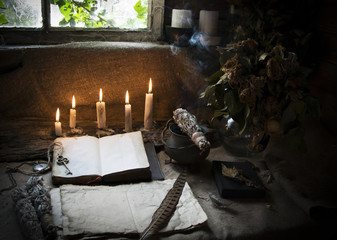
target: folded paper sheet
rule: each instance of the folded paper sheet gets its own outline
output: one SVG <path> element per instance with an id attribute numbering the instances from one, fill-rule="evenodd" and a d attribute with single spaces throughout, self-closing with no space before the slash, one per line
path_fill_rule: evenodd
<path id="1" fill-rule="evenodd" d="M 51 190 L 51 195 L 53 210 L 53 214 L 55 223 L 63 228 L 63 236 L 79 235 L 116 234 L 124 234 L 141 233 L 149 225 L 153 214 L 173 185 L 175 180 L 170 179 L 163 181 L 157 181 L 134 184 L 114 186 L 85 186 L 65 185 Z M 161 232 L 166 232 L 189 229 L 194 227 L 207 221 L 207 217 L 192 192 L 188 184 L 186 184 L 176 210 L 168 225 Z"/>

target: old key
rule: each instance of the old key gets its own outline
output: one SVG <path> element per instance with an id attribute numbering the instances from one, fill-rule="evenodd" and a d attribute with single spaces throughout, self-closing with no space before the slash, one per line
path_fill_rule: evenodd
<path id="1" fill-rule="evenodd" d="M 57 164 L 60 165 L 64 165 L 68 172 L 67 171 L 67 175 L 72 175 L 72 173 L 69 168 L 68 169 L 67 163 L 69 163 L 69 160 L 68 159 L 63 157 L 64 156 L 58 156 L 57 159 Z"/>

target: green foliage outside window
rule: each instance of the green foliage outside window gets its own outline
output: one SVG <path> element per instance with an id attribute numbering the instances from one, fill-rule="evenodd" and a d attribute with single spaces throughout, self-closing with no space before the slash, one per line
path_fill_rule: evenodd
<path id="1" fill-rule="evenodd" d="M 0 0 L 0 26 L 4 28 L 8 27 L 11 28 L 13 27 L 36 28 L 42 27 L 42 22 L 41 1 L 39 0 Z"/>
<path id="2" fill-rule="evenodd" d="M 113 3 L 106 0 L 101 1 L 99 5 L 98 0 L 50 0 L 51 5 L 57 6 L 61 17 L 55 19 L 59 19 L 58 26 L 69 27 L 103 28 L 142 28 L 147 26 L 148 4 L 148 0 L 142 1 L 140 0 L 136 2 L 132 9 L 124 11 L 124 8 L 118 10 L 119 12 L 115 12 L 114 5 L 110 8 L 112 11 L 105 8 L 102 4 Z M 32 19 L 37 17 L 38 13 L 33 11 L 41 11 L 37 5 L 35 9 L 23 0 L 18 3 L 13 0 L 0 0 L 0 26 L 9 27 L 42 27 L 42 20 Z M 125 19 L 123 23 L 117 21 L 121 16 Z M 130 10 L 135 12 L 129 16 Z M 20 7 L 16 6 L 20 3 Z M 122 4 L 127 2 L 121 2 Z"/>
<path id="3" fill-rule="evenodd" d="M 6 15 L 2 14 L 0 16 L 0 25 L 2 25 L 8 23 L 8 21 L 5 16 Z M 6 8 L 5 5 L 4 5 L 2 0 L 0 0 L 0 7 L 1 9 L 5 9 Z"/>
<path id="4" fill-rule="evenodd" d="M 142 6 L 141 0 L 140 0 L 135 4 L 134 9 L 137 13 L 137 18 L 141 19 L 142 21 L 146 22 L 147 18 L 147 10 L 148 10 L 147 6 L 148 5 Z M 147 2 L 145 3 L 147 4 Z"/>
<path id="5" fill-rule="evenodd" d="M 70 0 L 52 0 L 51 3 L 52 4 L 58 5 L 60 11 L 64 17 L 59 23 L 61 26 L 70 25 L 71 27 L 75 27 L 77 23 L 84 23 L 86 27 L 90 28 L 113 27 L 114 25 L 113 20 L 104 18 L 106 11 L 104 10 L 97 12 L 97 0 L 84 0 L 83 2 Z"/>
<path id="6" fill-rule="evenodd" d="M 106 18 L 108 12 L 104 9 L 102 10 L 98 10 L 98 4 L 97 0 L 85 0 L 81 1 L 67 0 L 51 0 L 51 4 L 58 5 L 60 11 L 64 17 L 59 23 L 60 26 L 68 26 L 75 27 L 76 24 L 83 23 L 85 27 L 90 28 L 106 28 L 117 27 L 114 20 L 111 18 Z M 148 13 L 147 0 L 143 6 L 141 0 L 140 0 L 135 4 L 134 9 L 137 13 L 137 18 L 141 20 L 145 23 L 147 22 L 147 11 Z M 135 19 L 128 18 L 128 24 L 131 25 L 134 23 Z"/>

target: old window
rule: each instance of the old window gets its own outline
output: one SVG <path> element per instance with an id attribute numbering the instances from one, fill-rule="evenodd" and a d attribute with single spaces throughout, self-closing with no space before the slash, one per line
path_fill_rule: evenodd
<path id="1" fill-rule="evenodd" d="M 0 0 L 0 26 L 1 36 L 3 43 L 20 43 L 13 38 L 23 35 L 21 40 L 42 43 L 76 41 L 107 40 L 130 41 L 154 41 L 161 37 L 162 33 L 164 0 Z"/>
<path id="2" fill-rule="evenodd" d="M 0 0 L 0 9 L 1 19 L 0 21 L 1 27 L 6 28 L 20 27 L 25 28 L 42 28 L 42 4 L 41 0 Z"/>

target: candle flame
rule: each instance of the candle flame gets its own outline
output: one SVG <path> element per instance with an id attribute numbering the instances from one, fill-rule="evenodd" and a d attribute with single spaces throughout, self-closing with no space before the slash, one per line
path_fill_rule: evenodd
<path id="1" fill-rule="evenodd" d="M 99 99 L 100 103 L 102 101 L 103 93 L 102 92 L 102 88 L 100 88 Z"/>
<path id="2" fill-rule="evenodd" d="M 59 108 L 57 108 L 56 115 L 56 121 L 59 122 L 60 117 L 60 113 Z"/>
<path id="3" fill-rule="evenodd" d="M 72 103 L 72 108 L 74 109 L 76 107 L 75 98 L 73 94 Z"/>
<path id="4" fill-rule="evenodd" d="M 126 91 L 125 102 L 127 104 L 129 104 L 129 95 L 128 90 Z"/>
<path id="5" fill-rule="evenodd" d="M 149 88 L 148 93 L 151 93 L 152 91 L 152 79 L 150 78 L 149 84 Z"/>

